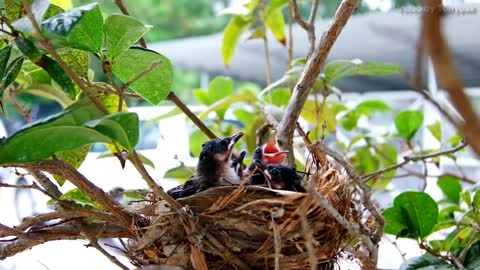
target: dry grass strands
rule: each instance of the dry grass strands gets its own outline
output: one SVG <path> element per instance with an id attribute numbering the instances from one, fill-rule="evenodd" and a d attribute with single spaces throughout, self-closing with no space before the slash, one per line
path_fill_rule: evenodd
<path id="1" fill-rule="evenodd" d="M 138 265 L 151 264 L 165 264 L 181 266 L 185 269 L 299 269 L 317 269 L 314 264 L 325 265 L 327 270 L 332 267 L 340 250 L 351 239 L 348 231 L 310 196 L 306 193 L 275 190 L 256 186 L 225 186 L 210 189 L 190 197 L 177 200 L 184 207 L 178 211 L 169 210 L 165 205 L 158 206 L 155 216 L 152 216 L 150 225 L 142 229 L 140 239 L 130 246 L 131 260 Z M 348 189 L 347 178 L 336 170 L 327 166 L 314 174 L 317 191 L 328 200 L 333 207 L 346 219 L 352 221 L 358 219 L 353 216 L 351 194 Z"/>

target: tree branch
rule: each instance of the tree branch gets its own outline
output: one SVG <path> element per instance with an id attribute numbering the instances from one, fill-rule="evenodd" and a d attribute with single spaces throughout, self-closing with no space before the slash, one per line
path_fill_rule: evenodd
<path id="1" fill-rule="evenodd" d="M 111 262 L 119 267 L 124 270 L 129 270 L 129 268 L 123 264 L 114 256 L 108 253 L 98 242 L 98 240 L 94 239 L 90 242 L 89 246 L 91 246 L 98 250 L 101 253 L 111 261 Z"/>
<path id="2" fill-rule="evenodd" d="M 464 142 L 459 145 L 458 146 L 451 149 L 441 151 L 425 155 L 413 156 L 408 156 L 404 157 L 404 161 L 403 161 L 399 163 L 371 173 L 366 175 L 362 176 L 363 181 L 368 181 L 376 177 L 377 176 L 396 169 L 400 168 L 413 161 L 413 162 L 417 161 L 424 160 L 440 156 L 454 153 L 459 151 L 466 147 L 468 145 Z"/>
<path id="3" fill-rule="evenodd" d="M 24 234 L 28 237 L 23 239 L 21 238 L 0 242 L 0 260 L 14 255 L 18 253 L 49 241 L 62 240 L 72 240 L 90 238 L 109 238 L 128 237 L 132 237 L 132 234 L 121 227 L 114 225 L 107 225 L 103 223 L 89 223 L 80 229 L 74 224 L 61 224 L 57 226 L 51 227 Z"/>
<path id="4" fill-rule="evenodd" d="M 95 185 L 68 163 L 59 159 L 52 159 L 35 163 L 21 164 L 6 164 L 1 166 L 6 167 L 20 167 L 32 170 L 39 170 L 44 171 L 61 176 L 68 180 L 91 198 L 97 202 L 108 211 L 114 215 L 120 224 L 126 228 L 130 228 L 135 215 L 127 211 L 125 207 L 124 207 L 107 194 L 101 189 Z"/>
<path id="5" fill-rule="evenodd" d="M 107 114 L 109 114 L 105 107 L 90 91 L 87 86 L 67 65 L 60 56 L 55 50 L 48 40 L 42 35 L 42 32 L 38 24 L 35 19 L 33 14 L 28 5 L 27 0 L 22 0 L 23 7 L 32 25 L 35 30 L 35 33 L 38 37 L 42 46 L 52 57 L 60 66 L 64 71 L 82 91 L 92 102 L 99 110 Z"/>
<path id="6" fill-rule="evenodd" d="M 422 30 L 424 34 L 424 41 L 425 47 L 430 56 L 438 79 L 440 83 L 448 92 L 451 100 L 457 110 L 463 118 L 465 122 L 462 126 L 461 130 L 464 134 L 468 142 L 477 155 L 480 155 L 480 141 L 478 137 L 480 133 L 480 121 L 471 103 L 469 98 L 464 91 L 464 86 L 456 69 L 446 41 L 441 31 L 441 19 L 443 8 L 441 0 L 425 0 L 426 7 L 423 16 Z"/>
<path id="7" fill-rule="evenodd" d="M 293 136 L 300 113 L 308 97 L 309 92 L 319 74 L 334 43 L 356 7 L 360 0 L 343 0 L 336 13 L 328 30 L 323 35 L 318 45 L 309 58 L 305 69 L 295 87 L 287 107 L 286 112 L 279 126 L 278 133 L 278 142 L 281 147 L 289 151 L 287 156 L 289 165 L 294 167 L 295 161 L 293 154 Z"/>

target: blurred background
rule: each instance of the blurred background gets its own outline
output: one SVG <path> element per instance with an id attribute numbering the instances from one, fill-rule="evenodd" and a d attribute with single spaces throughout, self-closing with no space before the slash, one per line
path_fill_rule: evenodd
<path id="1" fill-rule="evenodd" d="M 234 94 L 247 90 L 257 94 L 267 85 L 262 41 L 258 39 L 252 40 L 242 36 L 230 66 L 224 67 L 221 55 L 222 32 L 232 16 L 218 14 L 223 10 L 242 1 L 228 0 L 144 0 L 140 1 L 124 0 L 131 15 L 152 26 L 146 36 L 147 46 L 170 58 L 175 68 L 173 91 L 196 112 L 201 112 L 205 107 L 192 93 L 192 89 L 208 89 L 210 83 L 216 76 L 228 76 L 231 80 Z M 419 0 L 367 0 L 362 2 L 335 44 L 329 57 L 329 61 L 359 59 L 400 65 L 409 74 L 413 73 L 420 19 Z M 195 166 L 195 146 L 190 141 L 205 140 L 193 128 L 183 115 L 173 112 L 172 104 L 166 101 L 155 107 L 136 100 L 130 100 L 129 108 L 139 114 L 141 121 L 141 138 L 137 149 L 156 166 L 147 168 L 166 189 L 179 185 L 178 179 L 167 173 L 173 168 L 181 166 L 188 168 Z M 452 9 L 445 20 L 444 30 L 463 80 L 474 103 L 480 108 L 480 36 L 477 29 L 480 24 L 480 0 L 447 0 L 443 3 Z M 411 90 L 407 80 L 401 76 L 374 77 L 354 76 L 338 82 L 336 86 L 342 92 L 341 99 L 335 99 L 350 108 L 367 99 L 381 99 L 395 111 L 410 109 L 423 110 L 427 124 L 440 119 L 445 137 L 453 136 L 455 132 L 425 100 Z M 80 241 L 59 241 L 42 245 L 0 262 L 0 269 L 116 269 L 111 263 L 95 250 L 85 248 Z M 101 145 L 94 145 L 79 171 L 108 192 L 120 187 L 127 190 L 147 188 L 144 182 L 129 163 L 123 171 L 117 159 L 111 158 L 101 158 L 106 149 Z M 18 224 L 23 217 L 47 211 L 46 197 L 28 190 L 14 190 L 0 189 L 0 222 L 9 225 Z M 456 162 L 446 161 L 430 170 L 439 173 L 460 171 L 466 178 L 477 179 L 480 175 L 480 166 L 469 151 L 460 154 L 460 159 Z M 55 102 L 28 94 L 17 95 L 19 105 L 31 112 L 34 119 L 41 119 L 62 110 Z M 421 190 L 423 184 L 419 179 L 405 177 L 394 179 L 386 191 L 376 193 L 377 199 L 382 207 L 387 207 L 395 196 L 406 189 Z M 273 82 L 279 80 L 288 68 L 287 49 L 273 38 L 269 38 Z M 393 113 L 359 119 L 358 126 L 383 134 L 393 129 Z M 383 241 L 379 258 L 379 267 L 383 269 L 395 269 L 402 263 L 402 257 L 390 241 Z M 0 116 L 0 137 L 8 136 L 27 124 L 13 107 L 7 107 L 8 119 Z M 321 1 L 316 23 L 317 38 L 324 31 L 341 0 Z M 423 67 L 424 86 L 446 107 L 450 106 L 444 94 L 439 90 L 430 63 Z M 292 32 L 294 42 L 293 53 L 294 58 L 304 57 L 308 44 L 305 32 L 294 23 Z M 0 169 L 0 181 L 15 184 L 28 183 L 28 176 L 17 176 L 12 169 Z M 425 149 L 434 149 L 440 145 L 428 132 L 418 134 L 416 141 Z M 416 244 L 404 239 L 397 244 L 407 258 L 420 254 Z M 228 112 L 221 121 L 240 129 L 245 128 L 238 120 L 238 115 Z M 104 14 L 120 13 L 113 1 L 98 1 Z M 92 3 L 87 0 L 51 1 L 67 8 Z M 308 17 L 311 1 L 299 1 L 299 9 L 304 18 Z M 340 141 L 351 141 L 351 135 L 340 127 L 335 136 Z M 421 164 L 412 164 L 409 170 L 420 172 L 424 169 Z M 91 70 L 101 70 L 100 65 L 93 56 Z M 65 191 L 74 187 L 67 183 L 61 189 Z M 432 194 L 439 194 L 439 190 L 431 189 Z M 107 79 L 97 76 L 98 82 Z M 232 130 L 222 129 L 226 133 Z"/>

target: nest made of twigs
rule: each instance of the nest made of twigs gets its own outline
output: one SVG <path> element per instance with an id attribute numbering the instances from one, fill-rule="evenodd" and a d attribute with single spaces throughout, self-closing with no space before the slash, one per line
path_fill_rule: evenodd
<path id="1" fill-rule="evenodd" d="M 151 216 L 151 222 L 145 229 L 138 242 L 131 243 L 131 260 L 138 265 L 155 264 L 177 265 L 187 269 L 249 269 L 310 269 L 312 264 L 325 264 L 334 262 L 341 246 L 347 241 L 348 234 L 345 228 L 340 224 L 311 196 L 305 193 L 275 190 L 257 186 L 225 186 L 213 188 L 189 197 L 177 200 L 184 206 L 180 211 L 172 211 L 162 201 L 156 205 L 156 216 Z M 348 220 L 352 218 L 351 200 L 346 177 L 333 168 L 326 168 L 310 176 L 311 183 L 320 194 L 326 197 L 333 207 Z"/>

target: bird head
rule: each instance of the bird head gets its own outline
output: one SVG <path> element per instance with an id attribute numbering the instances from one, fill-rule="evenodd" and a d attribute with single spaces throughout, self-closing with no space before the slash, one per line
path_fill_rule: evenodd
<path id="1" fill-rule="evenodd" d="M 270 164 L 282 164 L 285 160 L 286 156 L 286 152 L 285 151 L 281 151 L 277 143 L 277 140 L 275 135 L 271 135 L 267 143 L 263 146 L 262 159 L 265 163 Z"/>
<path id="2" fill-rule="evenodd" d="M 277 164 L 268 164 L 266 168 L 267 177 L 271 187 L 275 189 L 296 191 L 305 192 L 301 184 L 302 177 L 297 173 L 295 169 L 285 166 Z"/>
<path id="3" fill-rule="evenodd" d="M 217 138 L 203 144 L 202 146 L 202 150 L 199 157 L 199 161 L 197 165 L 197 174 L 213 181 L 217 180 L 230 168 L 232 154 L 235 143 L 243 136 L 244 132 L 239 132 L 229 137 L 223 138 Z"/>

